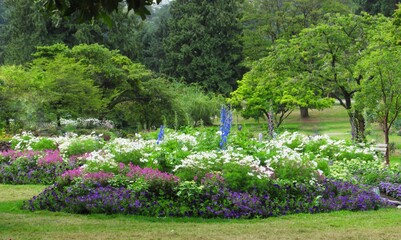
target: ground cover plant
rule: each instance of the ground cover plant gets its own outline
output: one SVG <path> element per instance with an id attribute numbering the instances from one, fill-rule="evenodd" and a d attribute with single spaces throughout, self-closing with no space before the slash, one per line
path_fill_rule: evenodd
<path id="1" fill-rule="evenodd" d="M 228 134 L 222 150 L 221 131 L 213 128 L 197 129 L 186 129 L 180 132 L 162 128 L 163 131 L 146 134 L 137 134 L 131 138 L 112 138 L 107 141 L 98 135 L 82 136 L 73 135 L 51 138 L 39 138 L 29 134 L 14 137 L 11 141 L 14 149 L 2 152 L 0 179 L 5 183 L 44 183 L 28 180 L 33 171 L 37 179 L 46 179 L 46 184 L 55 183 L 24 204 L 24 209 L 37 210 L 43 209 L 76 213 L 119 213 L 152 216 L 183 216 L 237 218 L 247 218 L 277 216 L 295 213 L 315 213 L 346 209 L 351 210 L 362 210 L 377 209 L 388 204 L 371 190 L 382 181 L 399 183 L 399 167 L 383 165 L 381 159 L 369 145 L 355 145 L 350 142 L 333 140 L 325 136 L 308 136 L 296 133 L 285 133 L 277 135 L 275 139 L 253 139 L 244 131 L 238 131 Z M 57 150 L 36 150 L 40 141 L 52 147 L 57 146 Z M 48 167 L 58 163 L 57 171 L 50 172 Z M 7 176 L 13 175 L 21 176 L 19 182 Z M 21 162 L 30 162 L 29 167 L 21 168 Z M 77 142 L 85 143 L 77 147 Z"/>
<path id="2" fill-rule="evenodd" d="M 47 187 L 43 185 L 10 185 L 0 184 L 0 239 L 128 239 L 132 238 L 139 239 L 207 239 L 211 236 L 216 239 L 302 239 L 399 239 L 399 233 L 401 229 L 399 222 L 401 211 L 394 208 L 387 208 L 374 211 L 361 211 L 355 212 L 345 211 L 317 214 L 296 214 L 264 219 L 215 219 L 193 218 L 160 218 L 125 215 L 108 215 L 100 214 L 80 215 L 48 211 L 32 212 L 21 209 L 22 202 L 41 192 Z"/>

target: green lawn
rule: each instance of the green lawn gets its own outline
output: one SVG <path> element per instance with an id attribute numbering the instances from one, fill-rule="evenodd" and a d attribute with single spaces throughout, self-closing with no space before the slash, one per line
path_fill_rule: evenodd
<path id="1" fill-rule="evenodd" d="M 351 139 L 351 129 L 348 116 L 346 111 L 341 105 L 334 105 L 333 107 L 319 111 L 320 110 L 309 110 L 310 118 L 301 120 L 299 110 L 294 110 L 290 116 L 285 120 L 280 128 L 280 131 L 296 131 L 308 135 L 325 134 L 335 139 L 345 139 L 347 140 Z M 245 120 L 240 117 L 239 114 L 235 114 L 233 122 L 235 126 L 237 124 L 242 124 L 244 128 L 254 133 L 254 136 L 257 136 L 259 132 L 266 132 L 267 126 L 265 120 L 256 121 L 252 119 Z M 384 143 L 384 136 L 378 124 L 368 124 L 367 129 L 367 139 L 375 141 L 377 143 Z M 394 143 L 396 148 L 391 157 L 392 162 L 401 162 L 401 155 L 400 151 L 401 147 L 401 136 L 394 134 L 390 134 L 390 143 Z"/>
<path id="2" fill-rule="evenodd" d="M 264 219 L 240 220 L 172 218 L 156 218 L 116 215 L 77 215 L 62 213 L 56 213 L 44 211 L 36 212 L 31 212 L 20 210 L 22 201 L 29 198 L 42 190 L 45 186 L 38 186 L 26 185 L 22 186 L 0 185 L 0 239 L 117 239 L 400 239 L 401 225 L 399 221 L 401 217 L 401 210 L 393 208 L 362 212 L 351 212 L 345 211 L 312 215 L 308 214 L 302 214 Z"/>

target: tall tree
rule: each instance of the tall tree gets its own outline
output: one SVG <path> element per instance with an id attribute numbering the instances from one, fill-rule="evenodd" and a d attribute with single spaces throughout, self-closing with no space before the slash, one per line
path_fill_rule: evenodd
<path id="1" fill-rule="evenodd" d="M 235 86 L 236 80 L 239 79 L 242 73 L 239 65 L 242 60 L 242 48 L 240 40 L 241 26 L 239 21 L 240 15 L 240 0 L 201 0 L 197 1 L 185 0 L 177 0 L 172 2 L 170 10 L 171 18 L 168 24 L 169 30 L 169 35 L 164 43 L 166 55 L 165 63 L 161 70 L 168 75 L 178 78 L 182 78 L 189 83 L 199 83 L 208 90 L 217 91 L 223 93 L 229 93 Z"/>
<path id="2" fill-rule="evenodd" d="M 301 30 L 318 24 L 325 20 L 324 15 L 328 13 L 336 13 L 347 14 L 352 13 L 355 7 L 351 0 L 251 0 L 244 1 L 244 13 L 241 21 L 244 27 L 244 33 L 242 37 L 244 44 L 244 49 L 245 65 L 250 66 L 252 62 L 268 55 L 268 47 L 272 45 L 277 39 L 289 39 L 294 35 L 298 34 Z"/>
<path id="3" fill-rule="evenodd" d="M 144 27 L 141 33 L 142 44 L 143 50 L 142 48 L 141 62 L 147 66 L 151 70 L 157 73 L 160 73 L 162 64 L 165 58 L 165 52 L 163 46 L 163 41 L 169 36 L 169 32 L 167 24 L 171 16 L 169 12 L 169 5 L 164 5 L 160 7 L 153 9 L 152 14 L 147 21 L 144 22 Z"/>
<path id="4" fill-rule="evenodd" d="M 379 49 L 372 52 L 359 63 L 364 70 L 366 75 L 371 76 L 362 82 L 362 89 L 356 96 L 357 104 L 357 108 L 363 108 L 369 113 L 371 120 L 380 124 L 384 135 L 384 142 L 387 146 L 385 155 L 386 163 L 389 164 L 390 149 L 390 144 L 389 140 L 390 130 L 401 111 L 401 81 L 400 58 L 401 50 L 399 46 L 396 47 Z"/>
<path id="5" fill-rule="evenodd" d="M 304 107 L 316 109 L 321 109 L 331 107 L 333 100 L 322 96 L 322 90 L 313 85 L 308 84 L 307 74 L 303 74 L 298 72 L 294 72 L 291 66 L 277 59 L 283 57 L 289 56 L 289 52 L 283 50 L 289 46 L 283 42 L 282 48 L 278 48 L 267 57 L 263 58 L 256 62 L 251 71 L 245 74 L 242 80 L 239 81 L 239 87 L 231 95 L 229 102 L 232 106 L 240 110 L 243 117 L 248 118 L 252 117 L 257 118 L 263 116 L 269 121 L 274 122 L 275 128 L 279 127 L 282 123 L 296 107 Z"/>
<path id="6" fill-rule="evenodd" d="M 98 87 L 95 86 L 93 81 L 90 77 L 86 70 L 86 66 L 72 58 L 65 57 L 60 54 L 50 60 L 47 58 L 38 58 L 34 60 L 31 66 L 30 71 L 40 94 L 45 97 L 41 103 L 36 103 L 40 106 L 38 114 L 49 113 L 54 116 L 58 126 L 61 126 L 60 121 L 61 117 L 70 117 L 75 118 L 85 116 L 97 116 L 100 111 L 104 108 L 105 103 L 101 98 L 101 93 Z M 39 111 L 43 109 L 43 112 Z"/>
<path id="7" fill-rule="evenodd" d="M 388 21 L 376 26 L 372 31 L 371 43 L 365 51 L 364 56 L 358 61 L 357 68 L 357 73 L 364 76 L 361 85 L 361 90 L 355 95 L 355 104 L 354 108 L 361 110 L 365 110 L 368 120 L 379 123 L 382 129 L 384 136 L 384 141 L 387 147 L 385 157 L 387 165 L 390 163 L 390 144 L 389 140 L 390 130 L 401 112 L 401 71 L 400 67 L 401 61 L 400 57 L 401 53 L 401 47 L 396 45 L 394 39 L 394 26 Z"/>
<path id="8" fill-rule="evenodd" d="M 2 32 L 1 35 L 4 46 L 3 51 L 3 56 L 5 64 L 20 64 L 28 61 L 32 59 L 31 54 L 35 51 L 35 47 L 44 43 L 47 41 L 47 32 L 45 23 L 39 11 L 39 8 L 34 1 L 14 0 L 4 0 L 4 20 L 8 22 L 1 28 Z"/>
<path id="9" fill-rule="evenodd" d="M 5 33 L 6 31 L 6 22 L 7 22 L 5 18 L 5 9 L 4 0 L 0 0 L 0 65 L 4 63 L 4 53 L 5 49 L 4 47 L 6 43 L 5 39 L 6 39 Z"/>
<path id="10" fill-rule="evenodd" d="M 357 11 L 358 13 L 362 12 L 366 12 L 372 15 L 378 14 L 380 13 L 384 15 L 389 17 L 393 15 L 394 12 L 397 8 L 397 4 L 401 3 L 401 1 L 399 0 L 354 0 L 359 6 L 358 10 Z"/>
<path id="11" fill-rule="evenodd" d="M 328 15 L 328 21 L 311 28 L 304 29 L 301 33 L 289 41 L 288 45 L 281 48 L 276 55 L 276 61 L 278 65 L 286 66 L 291 69 L 294 77 L 299 76 L 307 80 L 309 85 L 316 86 L 313 88 L 320 88 L 323 94 L 328 95 L 338 100 L 341 105 L 348 111 L 351 127 L 354 139 L 360 141 L 364 141 L 365 125 L 365 120 L 362 112 L 358 109 L 352 109 L 352 100 L 356 92 L 360 91 L 360 85 L 364 76 L 356 73 L 356 64 L 362 56 L 361 54 L 367 47 L 369 43 L 369 35 L 373 27 L 390 20 L 384 17 L 379 17 L 352 15 L 344 16 L 336 14 L 337 15 Z"/>
<path id="12" fill-rule="evenodd" d="M 113 21 L 113 27 L 111 28 L 101 21 L 96 19 L 89 23 L 75 23 L 70 19 L 63 19 L 56 21 L 46 18 L 41 14 L 39 5 L 34 1 L 10 0 L 1 0 L 0 5 L 4 2 L 4 8 L 0 8 L 0 15 L 2 10 L 4 11 L 3 19 L 0 17 L 0 52 L 0 63 L 2 58 L 4 63 L 19 64 L 32 60 L 32 55 L 35 51 L 36 46 L 50 45 L 61 42 L 71 47 L 82 43 L 89 44 L 98 43 L 104 45 L 108 48 L 114 50 L 119 50 L 123 54 L 134 60 L 138 60 L 142 53 L 142 43 L 140 37 L 139 31 L 142 27 L 142 22 L 137 15 L 127 12 L 122 5 L 117 12 L 111 13 L 110 17 Z"/>
<path id="13" fill-rule="evenodd" d="M 73 27 L 72 35 L 70 40 L 72 44 L 69 45 L 67 41 L 62 41 L 70 46 L 81 44 L 93 44 L 97 43 L 102 45 L 111 50 L 119 50 L 122 55 L 126 56 L 135 61 L 141 58 L 143 45 L 140 36 L 143 27 L 143 23 L 138 16 L 127 11 L 124 7 L 120 7 L 118 12 L 114 12 L 109 16 L 113 22 L 113 26 L 111 27 L 101 21 L 96 19 L 89 23 L 71 23 L 70 20 L 63 22 L 65 25 L 69 25 Z"/>
<path id="14" fill-rule="evenodd" d="M 106 1 L 102 0 L 70 0 L 66 1 L 54 0 L 38 0 L 38 2 L 48 14 L 55 18 L 68 17 L 73 19 L 79 22 L 91 20 L 95 18 L 101 18 L 105 22 L 111 25 L 112 21 L 109 15 L 118 10 L 119 5 L 122 4 L 127 7 L 128 11 L 132 10 L 139 15 L 144 19 L 151 12 L 146 8 L 155 3 L 159 3 L 163 0 L 110 0 Z"/>

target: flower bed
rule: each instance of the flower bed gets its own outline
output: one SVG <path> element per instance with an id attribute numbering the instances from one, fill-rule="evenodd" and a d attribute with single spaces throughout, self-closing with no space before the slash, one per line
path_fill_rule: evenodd
<path id="1" fill-rule="evenodd" d="M 297 213 L 310 213 L 327 212 L 337 210 L 368 210 L 377 209 L 386 204 L 381 198 L 371 191 L 359 187 L 350 183 L 342 182 L 324 181 L 319 184 L 311 185 L 283 182 L 265 182 L 264 189 L 258 189 L 248 192 L 238 192 L 230 189 L 220 175 L 208 174 L 199 182 L 191 181 L 179 182 L 177 178 L 167 174 L 158 173 L 169 177 L 164 177 L 147 181 L 150 177 L 146 174 L 141 176 L 143 181 L 138 180 L 126 181 L 119 186 L 115 186 L 115 180 L 110 176 L 102 176 L 104 182 L 97 178 L 85 179 L 68 186 L 57 184 L 53 185 L 37 196 L 25 203 L 24 208 L 31 210 L 39 210 L 62 211 L 85 214 L 97 213 L 116 214 L 134 214 L 159 217 L 165 216 L 196 217 L 248 218 L 276 216 Z"/>
<path id="2" fill-rule="evenodd" d="M 336 141 L 324 136 L 310 137 L 295 133 L 283 133 L 272 140 L 260 141 L 249 137 L 246 133 L 241 131 L 224 136 L 224 150 L 221 149 L 221 132 L 211 128 L 200 131 L 188 129 L 184 132 L 176 132 L 165 128 L 158 136 L 154 133 L 142 135 L 137 134 L 130 138 L 113 138 L 108 141 L 97 135 L 83 136 L 71 135 L 54 138 L 40 138 L 27 134 L 14 137 L 11 142 L 14 150 L 2 152 L 0 158 L 0 181 L 7 183 L 31 183 L 54 184 L 24 205 L 28 210 L 44 209 L 77 213 L 114 213 L 137 214 L 151 216 L 183 216 L 245 218 L 274 216 L 299 212 L 310 213 L 338 210 L 363 210 L 376 209 L 386 204 L 365 185 L 376 186 L 382 181 L 399 182 L 400 167 L 396 166 L 386 167 L 369 145 L 356 145 L 343 141 Z"/>

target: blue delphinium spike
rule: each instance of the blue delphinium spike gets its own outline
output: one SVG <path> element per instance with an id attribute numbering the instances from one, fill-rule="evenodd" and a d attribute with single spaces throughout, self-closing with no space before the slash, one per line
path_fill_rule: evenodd
<path id="1" fill-rule="evenodd" d="M 221 110 L 220 129 L 221 135 L 220 148 L 224 150 L 227 142 L 227 138 L 230 132 L 231 125 L 232 119 L 232 114 L 229 108 L 226 108 L 224 105 Z"/>
<path id="2" fill-rule="evenodd" d="M 158 144 L 163 140 L 164 136 L 164 125 L 162 125 L 161 124 L 160 129 L 158 136 L 157 143 Z"/>

